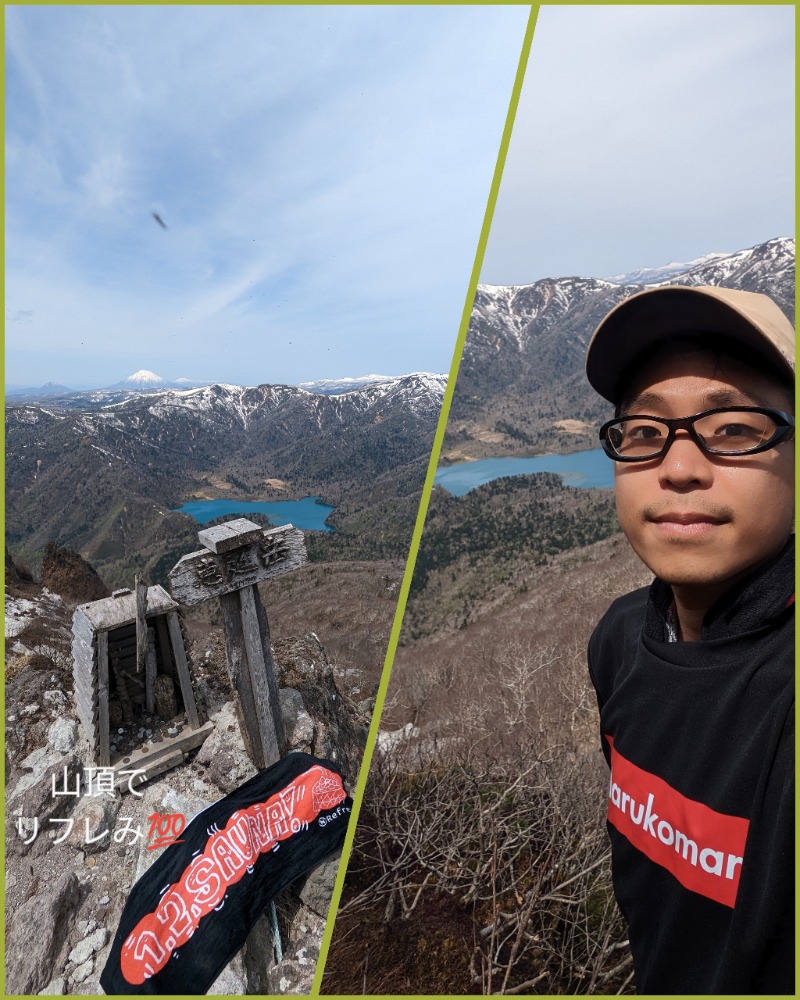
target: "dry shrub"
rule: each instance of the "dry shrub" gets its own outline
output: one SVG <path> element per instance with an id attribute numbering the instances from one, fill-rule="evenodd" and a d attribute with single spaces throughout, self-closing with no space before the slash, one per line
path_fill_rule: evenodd
<path id="1" fill-rule="evenodd" d="M 429 949 L 440 950 L 449 941 L 442 928 L 452 928 L 453 910 L 471 919 L 472 941 L 462 932 L 458 966 L 443 983 L 441 966 L 433 992 L 542 993 L 582 994 L 620 991 L 628 986 L 631 963 L 610 888 L 608 852 L 593 761 L 557 746 L 537 755 L 520 746 L 500 758 L 474 749 L 462 758 L 449 745 L 442 751 L 430 749 L 422 770 L 408 769 L 410 748 L 403 754 L 374 757 L 368 792 L 349 869 L 344 903 L 340 908 L 324 982 L 324 992 L 429 992 L 432 984 L 409 980 L 409 959 L 419 952 L 419 937 L 426 936 Z M 381 925 L 393 931 L 381 938 L 381 968 L 365 950 Z M 449 899 L 450 906 L 440 905 L 441 925 L 419 920 L 421 911 L 429 918 L 431 900 Z"/>

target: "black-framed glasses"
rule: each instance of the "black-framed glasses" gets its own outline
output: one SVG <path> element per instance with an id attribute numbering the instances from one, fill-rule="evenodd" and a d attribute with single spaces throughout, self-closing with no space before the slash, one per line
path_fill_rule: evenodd
<path id="1" fill-rule="evenodd" d="M 789 414 L 775 409 L 756 407 L 724 407 L 705 411 L 683 418 L 665 418 L 646 415 L 627 415 L 615 418 L 602 425 L 599 432 L 602 446 L 607 455 L 615 461 L 630 462 L 648 461 L 664 456 L 674 440 L 677 430 L 686 430 L 691 438 L 704 453 L 719 456 L 738 456 L 754 454 L 770 449 L 779 443 L 794 438 L 794 418 Z"/>

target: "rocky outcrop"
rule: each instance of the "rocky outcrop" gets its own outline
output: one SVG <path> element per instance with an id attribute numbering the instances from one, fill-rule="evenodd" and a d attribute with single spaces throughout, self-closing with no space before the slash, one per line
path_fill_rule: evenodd
<path id="1" fill-rule="evenodd" d="M 111 591 L 90 564 L 77 553 L 68 548 L 59 547 L 50 541 L 45 547 L 41 572 L 41 584 L 52 592 L 60 594 L 64 599 L 76 604 L 80 604 L 110 596 Z"/>
<path id="2" fill-rule="evenodd" d="M 355 703 L 338 689 L 333 669 L 317 636 L 312 631 L 304 636 L 276 640 L 273 646 L 277 667 L 287 732 L 295 733 L 304 743 L 297 749 L 305 749 L 318 756 L 331 759 L 340 765 L 352 788 L 356 780 L 369 726 L 369 719 Z M 314 721 L 309 733 L 308 718 Z"/>
<path id="3" fill-rule="evenodd" d="M 10 653 L 15 669 L 7 687 L 6 903 L 8 916 L 6 942 L 6 990 L 10 994 L 89 995 L 102 992 L 98 982 L 131 887 L 160 853 L 148 848 L 149 819 L 155 813 L 182 813 L 188 822 L 195 814 L 257 773 L 245 750 L 225 668 L 221 629 L 212 629 L 193 648 L 199 700 L 215 727 L 212 736 L 184 763 L 142 786 L 139 794 L 53 795 L 53 787 L 84 785 L 93 765 L 81 726 L 76 726 L 73 699 L 50 654 Z M 339 858 L 332 858 L 276 900 L 277 939 L 270 910 L 261 918 L 242 949 L 211 988 L 213 995 L 308 993 L 312 984 Z M 366 719 L 337 686 L 334 671 L 317 636 L 312 634 L 275 643 L 282 708 L 291 750 L 303 750 L 340 762 L 351 791 L 366 740 Z M 66 602 L 47 603 L 48 614 L 36 617 L 43 651 L 72 609 Z"/>
<path id="4" fill-rule="evenodd" d="M 5 955 L 6 965 L 6 991 L 28 995 L 37 993 L 50 981 L 52 969 L 68 941 L 69 932 L 74 924 L 80 895 L 80 885 L 74 872 L 67 872 L 48 888 L 47 892 L 31 897 L 9 915 Z"/>

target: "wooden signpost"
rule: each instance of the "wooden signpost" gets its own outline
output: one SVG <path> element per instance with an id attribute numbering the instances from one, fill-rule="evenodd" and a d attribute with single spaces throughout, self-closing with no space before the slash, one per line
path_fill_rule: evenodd
<path id="1" fill-rule="evenodd" d="M 257 588 L 258 583 L 298 568 L 307 560 L 303 533 L 291 525 L 265 530 L 247 519 L 241 518 L 197 532 L 205 549 L 182 557 L 169 574 L 172 596 L 183 604 L 190 605 L 215 597 L 219 597 L 223 617 L 228 673 L 239 700 L 249 755 L 257 767 L 263 768 L 279 760 L 286 750 L 286 738 L 279 698 L 276 668 L 271 652 L 268 619 Z"/>

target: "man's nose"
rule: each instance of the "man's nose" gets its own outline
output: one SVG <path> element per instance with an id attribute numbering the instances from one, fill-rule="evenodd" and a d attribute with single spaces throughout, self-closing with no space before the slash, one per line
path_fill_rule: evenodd
<path id="1" fill-rule="evenodd" d="M 709 485 L 713 477 L 713 465 L 709 458 L 692 438 L 687 430 L 682 429 L 677 431 L 667 453 L 662 457 L 659 468 L 659 477 L 663 483 L 682 488 L 692 485 L 703 487 Z"/>

